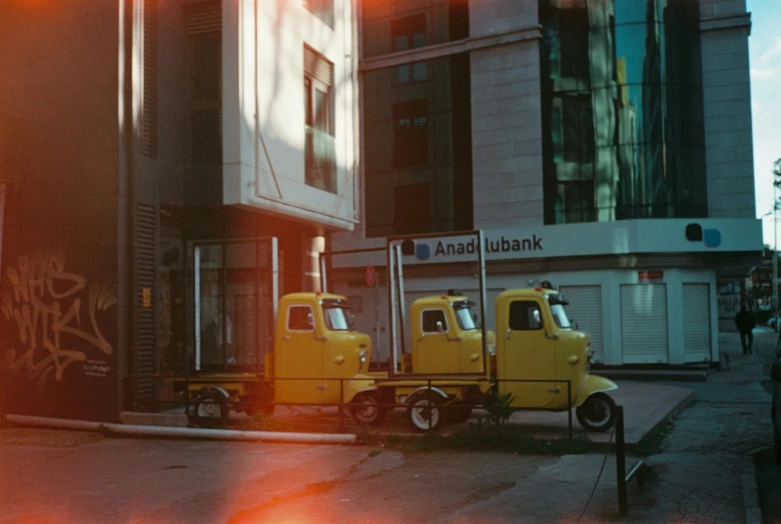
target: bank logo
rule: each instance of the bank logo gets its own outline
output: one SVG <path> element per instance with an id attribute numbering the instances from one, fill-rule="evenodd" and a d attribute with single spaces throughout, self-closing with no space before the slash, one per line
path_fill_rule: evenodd
<path id="1" fill-rule="evenodd" d="M 715 248 L 721 244 L 721 234 L 719 230 L 715 229 L 703 229 L 700 224 L 693 223 L 686 226 L 685 232 L 687 240 L 697 242 L 703 242 L 706 247 Z"/>
<path id="2" fill-rule="evenodd" d="M 415 248 L 415 255 L 419 260 L 424 261 L 430 259 L 431 255 L 431 250 L 429 245 L 425 243 L 416 243 Z"/>

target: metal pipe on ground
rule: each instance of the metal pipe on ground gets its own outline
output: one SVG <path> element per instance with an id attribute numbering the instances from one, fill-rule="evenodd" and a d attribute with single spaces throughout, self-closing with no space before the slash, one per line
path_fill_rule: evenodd
<path id="1" fill-rule="evenodd" d="M 357 435 L 349 434 L 330 434 L 252 431 L 167 427 L 131 425 L 29 416 L 7 414 L 6 418 L 9 423 L 22 425 L 46 427 L 56 429 L 68 429 L 94 431 L 101 431 L 106 430 L 119 435 L 176 438 L 207 439 L 233 441 L 254 441 L 286 443 L 333 444 L 357 444 Z"/>

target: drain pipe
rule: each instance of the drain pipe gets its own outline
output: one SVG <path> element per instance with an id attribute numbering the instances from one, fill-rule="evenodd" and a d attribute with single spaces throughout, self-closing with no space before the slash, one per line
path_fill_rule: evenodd
<path id="1" fill-rule="evenodd" d="M 331 444 L 357 444 L 357 435 L 349 434 L 329 434 L 230 430 L 131 425 L 75 420 L 7 414 L 6 418 L 9 423 L 30 426 L 39 426 L 57 429 L 66 429 L 96 431 L 100 432 L 107 430 L 114 434 L 130 436 L 202 439 L 233 441 L 253 441 L 287 443 Z"/>

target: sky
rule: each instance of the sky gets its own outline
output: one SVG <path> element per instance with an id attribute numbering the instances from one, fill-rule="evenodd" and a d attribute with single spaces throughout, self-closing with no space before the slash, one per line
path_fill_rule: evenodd
<path id="1" fill-rule="evenodd" d="M 781 157 L 781 0 L 747 0 L 747 10 L 751 12 L 752 28 L 749 40 L 750 58 L 754 157 L 756 206 L 757 216 L 762 217 L 773 209 L 773 163 Z M 763 217 L 764 244 L 774 245 L 774 232 L 772 216 Z M 778 213 L 779 227 L 779 245 L 781 245 L 781 209 Z M 781 187 L 777 193 L 781 199 Z"/>

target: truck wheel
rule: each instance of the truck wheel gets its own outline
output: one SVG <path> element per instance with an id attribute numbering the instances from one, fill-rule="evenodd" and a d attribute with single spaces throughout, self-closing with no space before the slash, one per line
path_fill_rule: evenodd
<path id="1" fill-rule="evenodd" d="M 442 426 L 445 421 L 446 417 L 445 409 L 442 405 L 442 398 L 434 393 L 428 392 L 424 392 L 415 395 L 408 400 L 408 420 L 416 431 L 427 431 L 431 429 L 436 429 Z"/>
<path id="2" fill-rule="evenodd" d="M 386 410 L 378 405 L 377 397 L 374 393 L 364 392 L 357 395 L 350 403 L 348 407 L 348 411 L 359 424 L 368 424 L 379 425 L 384 418 Z"/>
<path id="3" fill-rule="evenodd" d="M 448 422 L 458 424 L 463 423 L 467 421 L 471 415 L 473 409 L 473 405 L 463 404 L 452 404 L 447 407 Z"/>
<path id="4" fill-rule="evenodd" d="M 194 407 L 194 422 L 200 425 L 223 425 L 227 423 L 229 416 L 229 408 L 227 404 L 227 399 L 220 393 L 209 392 L 203 394 L 198 398 Z"/>
<path id="5" fill-rule="evenodd" d="M 600 432 L 608 430 L 614 424 L 616 416 L 616 405 L 611 397 L 603 393 L 594 393 L 588 397 L 582 405 L 576 408 L 576 416 L 579 423 L 585 430 L 593 432 Z"/>

